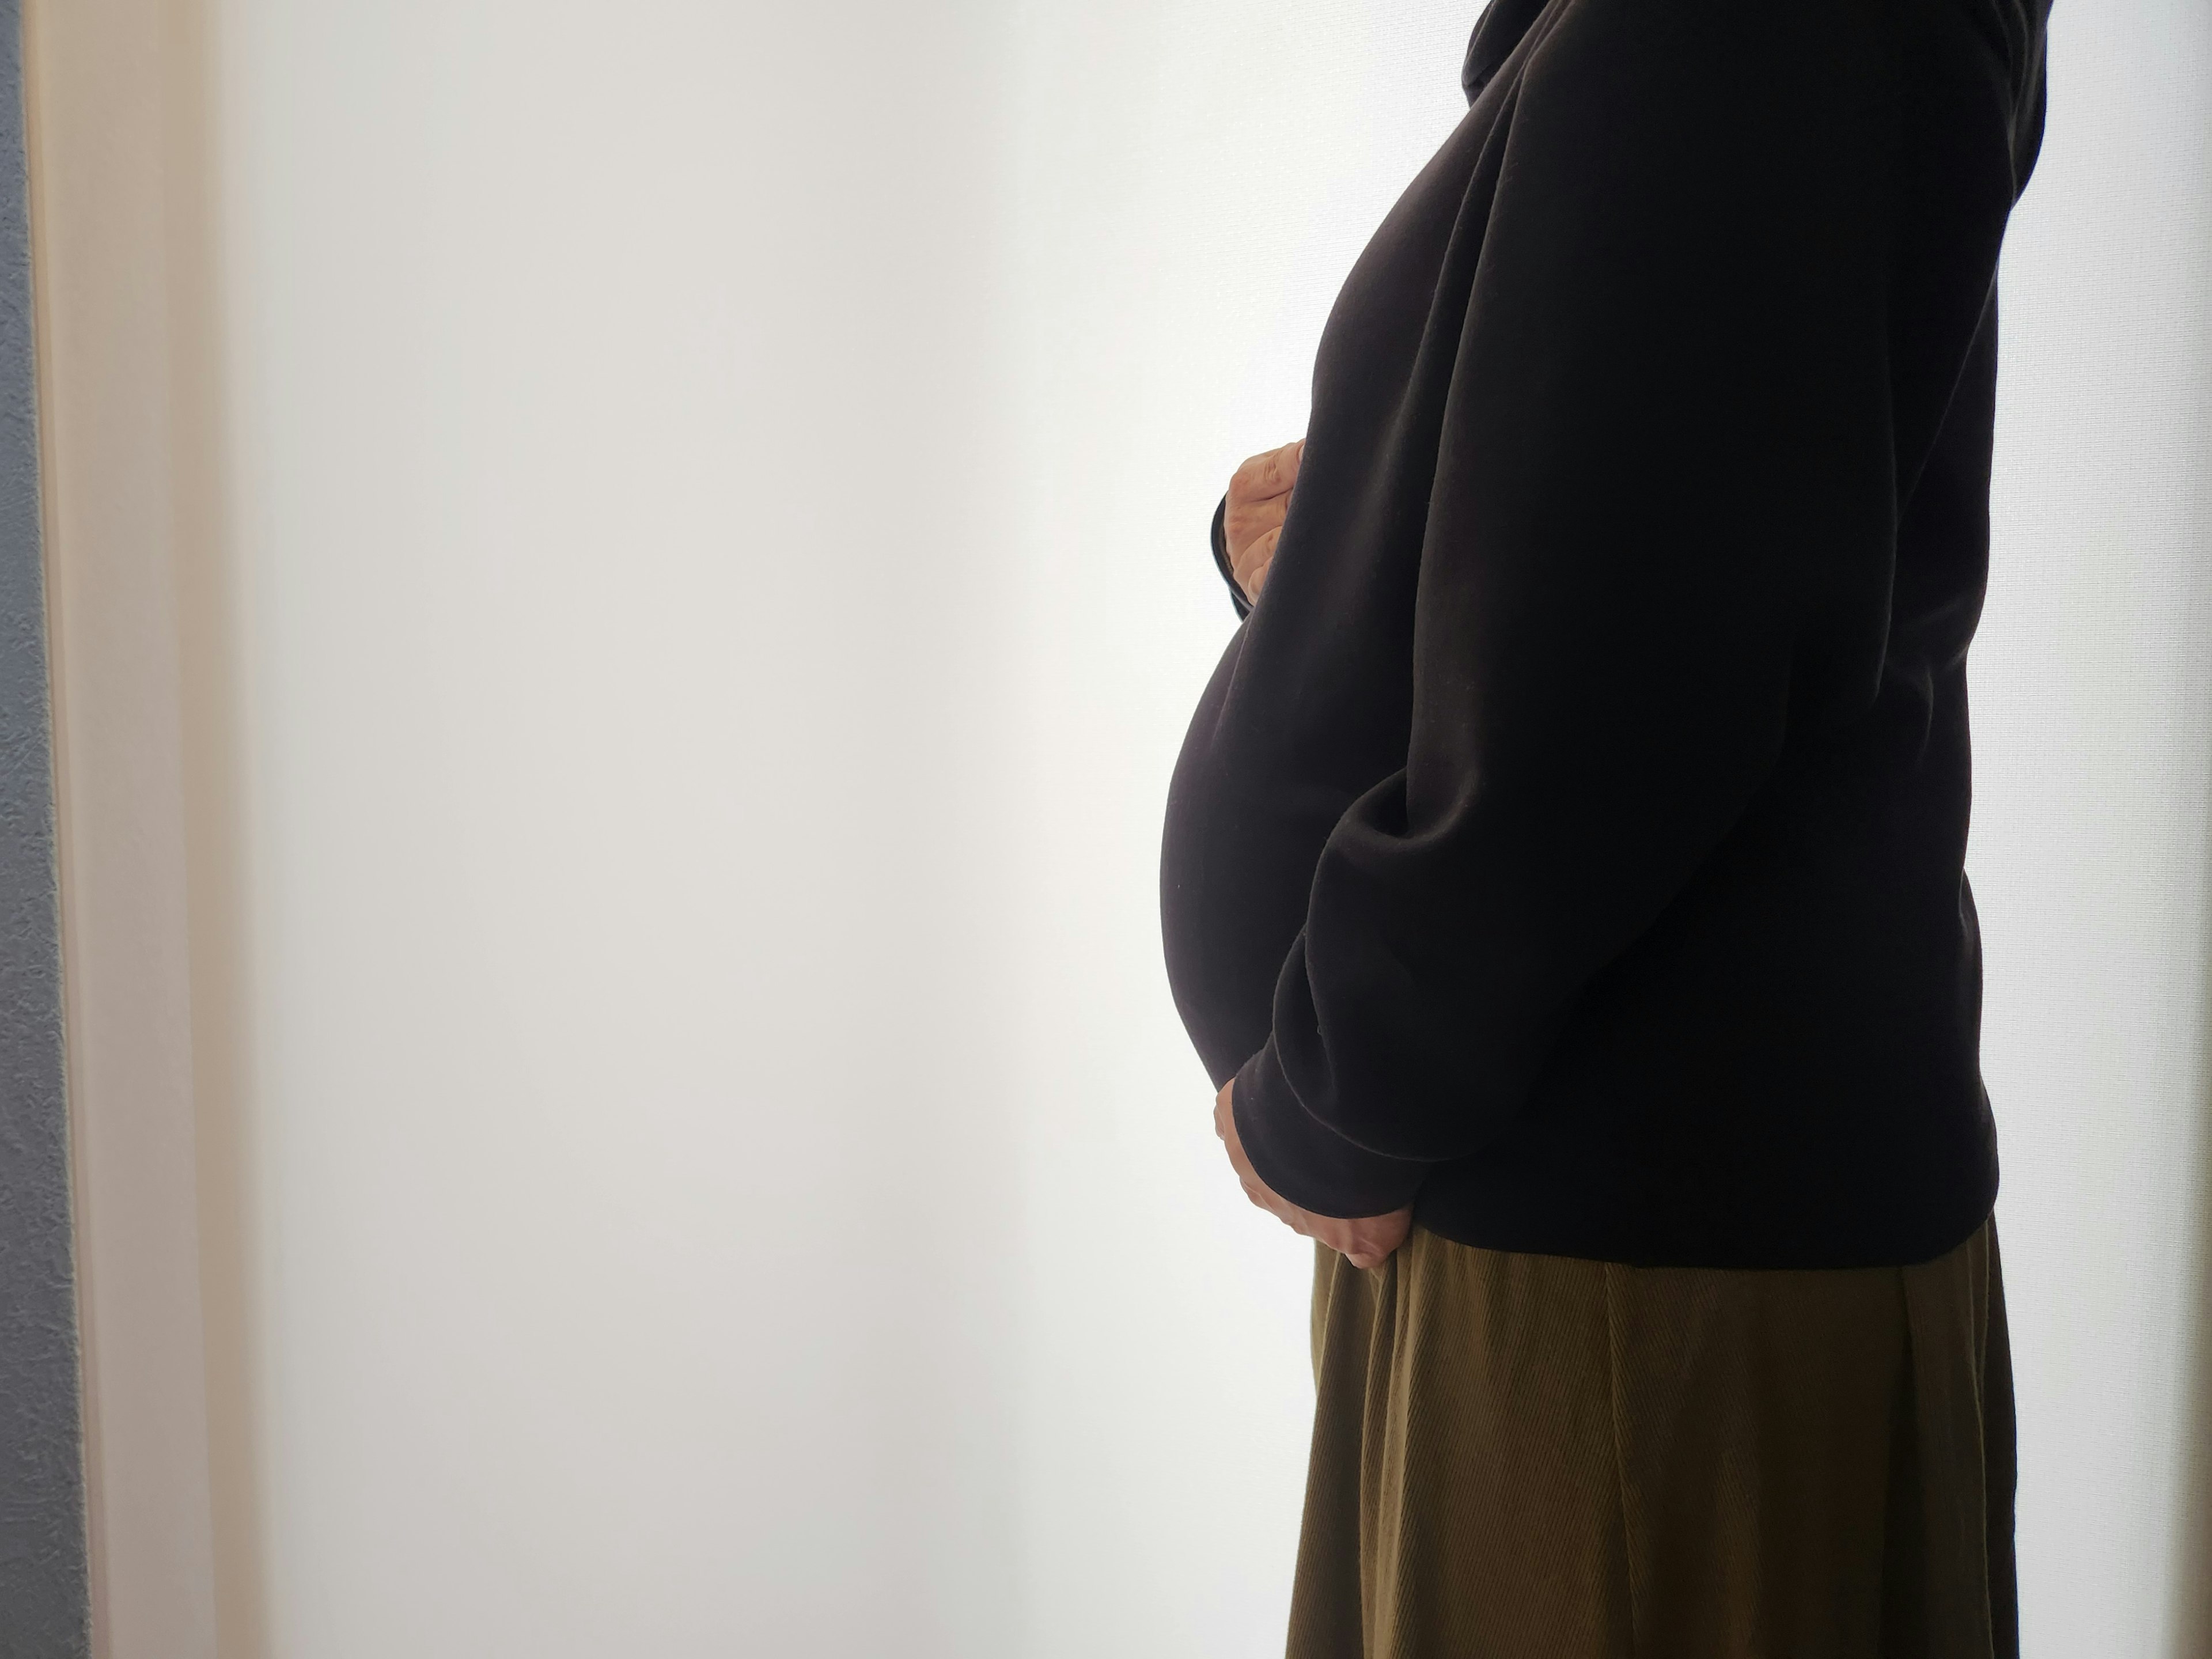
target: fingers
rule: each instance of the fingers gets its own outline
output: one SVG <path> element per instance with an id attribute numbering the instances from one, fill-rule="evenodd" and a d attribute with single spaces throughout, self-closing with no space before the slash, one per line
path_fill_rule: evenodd
<path id="1" fill-rule="evenodd" d="M 1356 1267 L 1367 1268 L 1380 1265 L 1404 1242 L 1412 1224 L 1410 1207 L 1375 1217 L 1346 1218 L 1320 1216 L 1294 1205 L 1268 1188 L 1249 1161 L 1237 1130 L 1232 1107 L 1233 1080 L 1217 1091 L 1213 1127 L 1223 1141 L 1243 1190 L 1251 1203 L 1275 1216 L 1300 1235 L 1313 1238 L 1345 1255 Z"/>
<path id="2" fill-rule="evenodd" d="M 1214 1113 L 1216 1135 L 1224 1142 L 1231 1164 L 1249 1200 L 1302 1233 L 1308 1232 L 1307 1213 L 1272 1191 L 1259 1176 L 1243 1150 L 1237 1130 L 1232 1107 L 1233 1079 L 1218 1091 Z"/>
<path id="3" fill-rule="evenodd" d="M 1247 459 L 1231 476 L 1224 520 L 1224 536 L 1234 577 L 1248 599 L 1257 599 L 1274 553 L 1301 461 L 1304 441 L 1301 439 Z"/>
<path id="4" fill-rule="evenodd" d="M 1218 1092 L 1214 1115 L 1216 1135 L 1223 1140 L 1234 1171 L 1248 1200 L 1296 1228 L 1292 1206 L 1267 1188 L 1251 1164 L 1243 1147 L 1236 1127 L 1231 1104 L 1233 1079 Z"/>
<path id="5" fill-rule="evenodd" d="M 1287 494 L 1294 485 L 1304 441 L 1301 439 L 1248 459 L 1233 472 L 1227 492 L 1231 510 L 1241 505 Z"/>
<path id="6" fill-rule="evenodd" d="M 1410 1229 L 1411 1209 L 1402 1209 L 1382 1216 L 1353 1218 L 1315 1218 L 1316 1228 L 1313 1236 L 1346 1257 L 1354 1267 L 1364 1269 L 1380 1266 L 1403 1243 Z"/>
<path id="7" fill-rule="evenodd" d="M 1281 532 L 1278 527 L 1269 531 L 1249 544 L 1240 551 L 1232 550 L 1231 562 L 1232 574 L 1248 599 L 1256 599 L 1267 575 Z"/>
<path id="8" fill-rule="evenodd" d="M 1237 553 L 1261 536 L 1282 526 L 1291 497 L 1288 493 L 1239 503 L 1233 499 L 1224 520 L 1224 540 L 1231 554 L 1232 563 Z"/>

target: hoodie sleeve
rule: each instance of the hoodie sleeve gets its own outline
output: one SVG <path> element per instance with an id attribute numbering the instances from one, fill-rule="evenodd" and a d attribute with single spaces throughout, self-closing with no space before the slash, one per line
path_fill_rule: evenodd
<path id="1" fill-rule="evenodd" d="M 1482 250 L 1459 340 L 1425 527 L 1414 614 L 1411 734 L 1404 767 L 1353 802 L 1328 837 L 1273 1000 L 1272 1035 L 1237 1074 L 1231 1101 L 1240 1134 L 1261 1176 L 1291 1201 L 1327 1215 L 1372 1215 L 1410 1201 L 1431 1164 L 1476 1152 L 1512 1122 L 1583 988 L 1651 923 L 1741 816 L 1782 752 L 1802 642 L 1850 615 L 1849 672 L 1875 693 L 1897 515 L 1887 343 L 1898 77 L 1874 6 L 1587 2 L 1567 9 L 1522 73 L 1495 195 L 1478 205 Z"/>
<path id="2" fill-rule="evenodd" d="M 1250 613 L 1251 605 L 1236 580 L 1225 540 L 1225 519 L 1226 495 L 1225 491 L 1214 510 L 1210 528 L 1210 538 L 1214 562 L 1228 589 L 1237 617 L 1240 621 Z"/>

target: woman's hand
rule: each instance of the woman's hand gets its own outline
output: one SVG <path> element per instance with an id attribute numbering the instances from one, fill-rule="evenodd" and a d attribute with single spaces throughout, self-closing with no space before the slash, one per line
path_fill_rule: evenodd
<path id="1" fill-rule="evenodd" d="M 1223 532 L 1233 576 L 1249 600 L 1257 599 L 1273 560 L 1305 442 L 1304 438 L 1249 459 L 1236 470 L 1228 485 Z"/>
<path id="2" fill-rule="evenodd" d="M 1319 1216 L 1289 1202 L 1270 1189 L 1255 1172 L 1242 1146 L 1231 1110 L 1233 1079 L 1218 1093 L 1214 1118 L 1217 1134 L 1224 1140 L 1233 1167 L 1250 1201 L 1277 1216 L 1297 1232 L 1313 1238 L 1346 1256 L 1355 1267 L 1366 1268 L 1381 1265 L 1405 1239 L 1411 1227 L 1411 1207 L 1370 1218 L 1343 1218 Z"/>

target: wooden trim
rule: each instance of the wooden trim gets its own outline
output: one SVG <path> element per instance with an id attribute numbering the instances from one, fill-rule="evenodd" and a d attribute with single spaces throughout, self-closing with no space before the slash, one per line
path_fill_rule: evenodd
<path id="1" fill-rule="evenodd" d="M 51 640 L 52 643 L 65 1013 L 75 1166 L 94 1652 L 104 1659 L 212 1659 L 216 1650 L 215 1568 L 200 1260 L 180 653 L 176 375 L 178 180 L 171 117 L 192 66 L 178 61 L 173 7 L 155 0 L 28 0 L 25 48 Z"/>

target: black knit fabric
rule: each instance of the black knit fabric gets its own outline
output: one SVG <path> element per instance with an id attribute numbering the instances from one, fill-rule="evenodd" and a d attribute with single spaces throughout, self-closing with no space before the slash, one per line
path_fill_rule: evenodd
<path id="1" fill-rule="evenodd" d="M 1467 1244 L 1632 1262 L 1727 1267 L 1890 1265 L 1930 1260 L 1966 1239 L 1991 1209 L 1997 1178 L 1995 1132 L 1978 1060 L 1981 969 L 1974 907 L 1963 872 L 1970 794 L 1965 662 L 1986 583 L 1998 247 L 2041 139 L 2043 0 L 1493 0 L 1469 45 L 1468 114 L 1390 211 L 1348 276 L 1321 340 L 1302 466 L 1267 586 L 1231 641 L 1197 709 L 1170 787 L 1163 862 L 1164 937 L 1176 1004 L 1261 1176 L 1291 1200 L 1328 1215 L 1375 1214 L 1409 1202 L 1433 1231 Z"/>
<path id="2" fill-rule="evenodd" d="M 1236 615 L 1241 620 L 1249 615 L 1251 605 L 1236 580 L 1225 538 L 1225 515 L 1227 498 L 1225 492 L 1215 507 L 1210 528 L 1211 546 L 1216 566 L 1227 586 Z"/>

